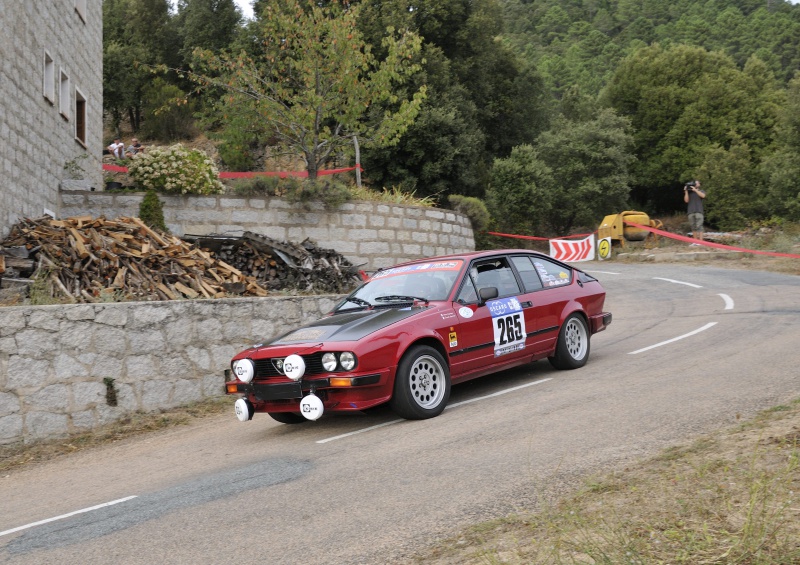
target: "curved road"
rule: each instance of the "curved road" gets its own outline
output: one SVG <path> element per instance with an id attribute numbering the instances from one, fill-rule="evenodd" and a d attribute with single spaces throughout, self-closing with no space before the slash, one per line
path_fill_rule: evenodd
<path id="1" fill-rule="evenodd" d="M 0 562 L 18 564 L 69 563 L 256 563 L 287 564 L 408 563 L 426 545 L 476 521 L 530 508 L 567 491 L 587 475 L 607 472 L 629 462 L 799 396 L 800 277 L 761 272 L 663 264 L 649 265 L 606 262 L 581 265 L 601 280 L 608 291 L 607 308 L 615 316 L 610 329 L 594 337 L 589 365 L 572 373 L 556 371 L 545 361 L 454 387 L 448 409 L 437 419 L 416 422 L 400 421 L 386 408 L 354 416 L 323 417 L 320 421 L 296 426 L 281 425 L 262 415 L 243 425 L 231 413 L 199 423 L 82 452 L 0 477 Z"/>

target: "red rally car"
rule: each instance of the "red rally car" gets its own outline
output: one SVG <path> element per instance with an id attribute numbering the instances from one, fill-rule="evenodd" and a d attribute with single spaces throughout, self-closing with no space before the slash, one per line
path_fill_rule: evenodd
<path id="1" fill-rule="evenodd" d="M 234 403 L 238 420 L 249 421 L 256 412 L 265 412 L 281 423 L 298 423 L 319 418 L 325 412 L 359 411 L 388 402 L 397 414 L 410 420 L 435 417 L 444 410 L 453 384 L 545 358 L 557 369 L 574 369 L 584 366 L 590 353 L 590 336 L 611 324 L 611 314 L 603 311 L 606 291 L 594 277 L 540 253 L 524 250 L 495 250 L 417 260 L 377 271 L 323 318 L 239 353 L 232 359 L 230 374 L 235 378 L 226 383 L 226 393 L 242 396 Z"/>

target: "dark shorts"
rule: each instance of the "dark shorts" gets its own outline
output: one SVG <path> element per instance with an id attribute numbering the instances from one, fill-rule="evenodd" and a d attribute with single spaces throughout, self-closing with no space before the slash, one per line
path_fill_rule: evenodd
<path id="1" fill-rule="evenodd" d="M 703 213 L 689 213 L 688 216 L 690 227 L 693 232 L 696 231 L 703 232 L 703 227 L 704 217 Z"/>

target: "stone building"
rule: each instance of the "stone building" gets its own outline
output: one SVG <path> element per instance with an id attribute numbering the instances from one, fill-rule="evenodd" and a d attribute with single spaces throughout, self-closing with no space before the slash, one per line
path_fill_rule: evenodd
<path id="1" fill-rule="evenodd" d="M 10 228 L 21 217 L 59 216 L 59 187 L 89 189 L 102 187 L 101 161 L 103 148 L 102 129 L 102 0 L 61 0 L 57 2 L 4 0 L 0 12 L 0 154 L 0 237 L 6 236 Z"/>

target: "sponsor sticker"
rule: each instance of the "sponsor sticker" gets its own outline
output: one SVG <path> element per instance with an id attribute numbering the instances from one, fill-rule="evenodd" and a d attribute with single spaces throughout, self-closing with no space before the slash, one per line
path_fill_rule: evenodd
<path id="1" fill-rule="evenodd" d="M 449 336 L 450 346 L 451 348 L 456 347 L 457 347 L 458 343 L 457 334 L 452 327 L 450 333 L 449 331 Z"/>
<path id="2" fill-rule="evenodd" d="M 465 306 L 462 306 L 459 310 L 458 312 L 461 317 L 466 318 L 468 319 L 472 317 L 474 313 L 473 310 Z"/>
<path id="3" fill-rule="evenodd" d="M 462 260 L 456 260 L 452 261 L 430 262 L 391 268 L 378 272 L 370 280 L 376 280 L 388 277 L 416 272 L 445 271 L 456 271 L 461 269 L 463 262 Z"/>
<path id="4" fill-rule="evenodd" d="M 515 297 L 486 302 L 492 316 L 492 320 L 495 346 L 494 351 L 496 357 L 524 349 L 526 336 L 525 321 L 521 305 Z"/>

